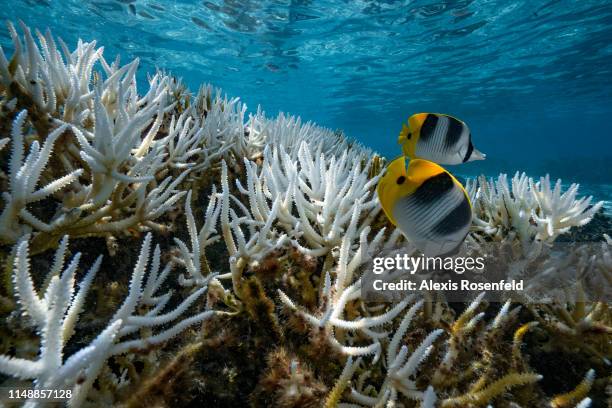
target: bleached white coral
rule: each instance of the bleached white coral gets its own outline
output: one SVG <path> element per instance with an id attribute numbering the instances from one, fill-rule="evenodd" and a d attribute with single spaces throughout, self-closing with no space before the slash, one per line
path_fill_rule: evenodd
<path id="1" fill-rule="evenodd" d="M 406 300 L 380 316 L 352 321 L 343 320 L 344 309 L 347 303 L 360 297 L 359 267 L 371 259 L 370 251 L 383 245 L 385 229 L 380 230 L 368 243 L 369 225 L 381 209 L 374 192 L 377 179 L 368 177 L 369 162 L 362 162 L 361 150 L 346 149 L 339 157 L 322 153 L 320 143 L 314 152 L 303 136 L 299 148 L 293 144 L 290 150 L 280 143 L 264 150 L 260 165 L 245 158 L 246 184 L 235 181 L 245 203 L 230 194 L 226 164 L 222 168 L 222 208 L 220 218 L 224 239 L 230 254 L 230 266 L 235 289 L 239 288 L 242 271 L 247 263 L 256 263 L 274 250 L 290 245 L 309 256 L 327 256 L 325 283 L 320 300 L 320 314 L 313 314 L 298 306 L 281 291 L 280 296 L 284 304 L 294 310 L 315 327 L 326 331 L 330 344 L 347 355 L 379 354 L 380 350 L 379 340 L 387 335 L 371 330 L 392 320 L 407 305 Z M 365 347 L 342 344 L 333 336 L 336 328 L 359 332 L 373 341 Z M 386 243 L 395 242 L 399 236 L 394 232 Z M 330 273 L 333 267 L 335 274 L 333 286 Z M 357 249 L 353 248 L 354 243 L 359 243 Z"/>
<path id="2" fill-rule="evenodd" d="M 311 150 L 321 153 L 328 157 L 339 156 L 348 151 L 367 161 L 374 155 L 372 151 L 355 141 L 348 141 L 342 133 L 318 126 L 310 121 L 304 123 L 300 117 L 291 116 L 281 112 L 276 118 L 267 118 L 259 107 L 256 114 L 250 115 L 247 125 L 250 137 L 256 137 L 262 147 L 260 153 L 265 145 L 284 146 L 285 151 L 292 155 L 296 155 L 304 142 L 310 146 Z"/>
<path id="3" fill-rule="evenodd" d="M 19 92 L 30 97 L 36 105 L 40 112 L 59 114 L 63 120 L 70 122 L 79 122 L 85 118 L 82 114 L 88 108 L 93 96 L 90 87 L 92 80 L 93 65 L 102 57 L 103 48 L 96 48 L 96 42 L 87 43 L 79 41 L 75 52 L 71 53 L 63 42 L 59 39 L 60 51 L 49 30 L 43 36 L 40 32 L 36 31 L 40 47 L 36 43 L 30 29 L 24 24 L 20 22 L 24 35 L 23 43 L 12 23 L 7 23 L 15 51 L 10 62 L 0 48 L 0 83 L 7 88 L 11 86 L 18 88 Z"/>
<path id="4" fill-rule="evenodd" d="M 222 96 L 221 89 L 214 89 L 211 85 L 206 85 L 201 87 L 195 99 L 194 106 L 195 110 L 194 115 L 202 118 L 202 136 L 206 139 L 214 142 L 220 146 L 229 147 L 234 154 L 235 160 L 239 162 L 243 157 L 254 158 L 262 146 L 257 141 L 245 134 L 245 117 L 247 107 L 237 98 L 230 98 L 226 95 Z"/>
<path id="5" fill-rule="evenodd" d="M 192 195 L 192 191 L 188 191 L 185 207 L 185 213 L 188 233 L 190 238 L 191 250 L 188 247 L 181 239 L 174 238 L 175 243 L 179 246 L 179 255 L 174 260 L 185 268 L 189 277 L 180 274 L 179 283 L 184 286 L 199 285 L 207 282 L 207 278 L 211 272 L 207 263 L 205 255 L 206 247 L 215 242 L 220 238 L 216 233 L 216 226 L 221 209 L 217 195 L 213 188 L 208 205 L 204 214 L 205 221 L 198 233 L 194 216 L 191 207 Z"/>
<path id="6" fill-rule="evenodd" d="M 124 92 L 129 91 L 131 95 L 127 110 L 130 115 L 164 93 L 168 85 L 168 78 L 158 74 L 151 80 L 146 94 L 139 98 L 136 91 L 135 73 L 139 63 L 138 59 L 120 67 L 118 59 L 110 65 L 103 57 L 103 47 L 96 48 L 96 42 L 87 43 L 80 40 L 74 52 L 70 52 L 66 44 L 59 38 L 60 51 L 49 29 L 44 36 L 36 30 L 37 44 L 31 31 L 24 23 L 19 22 L 23 33 L 23 42 L 14 26 L 9 21 L 8 26 L 15 51 L 10 61 L 0 48 L 0 84 L 11 89 L 18 95 L 18 99 L 30 98 L 36 106 L 39 113 L 45 113 L 72 124 L 81 125 L 93 114 L 94 91 L 91 87 L 93 83 L 102 88 L 100 95 L 104 104 L 118 114 L 122 112 L 118 103 Z M 102 79 L 94 70 L 98 63 L 106 75 L 106 80 Z"/>
<path id="7" fill-rule="evenodd" d="M 496 180 L 481 177 L 477 180 L 469 180 L 467 187 L 473 206 L 474 214 L 474 230 L 497 241 L 516 237 L 522 245 L 524 250 L 528 249 L 534 241 L 543 242 L 551 242 L 574 226 L 581 226 L 589 222 L 602 206 L 603 201 L 591 205 L 592 197 L 577 198 L 579 184 L 571 184 L 566 191 L 562 192 L 561 179 L 557 181 L 552 189 L 549 176 L 543 177 L 537 182 L 530 178 L 524 173 L 520 174 L 517 172 L 509 183 L 506 174 L 500 174 Z"/>
<path id="8" fill-rule="evenodd" d="M 79 291 L 75 293 L 75 275 L 80 257 L 78 252 L 65 269 L 64 264 L 68 240 L 65 236 L 56 253 L 54 262 L 50 270 L 44 294 L 40 296 L 34 285 L 30 270 L 27 237 L 17 244 L 15 257 L 14 286 L 23 313 L 29 317 L 41 336 L 39 359 L 35 361 L 0 354 L 0 372 L 17 378 L 35 380 L 35 389 L 73 389 L 70 406 L 80 406 L 105 362 L 110 356 L 148 347 L 165 342 L 190 326 L 213 316 L 215 311 L 206 311 L 186 317 L 181 316 L 207 289 L 206 284 L 186 298 L 172 311 L 162 313 L 170 298 L 170 292 L 160 296 L 155 295 L 170 271 L 169 266 L 160 271 L 160 248 L 156 245 L 146 281 L 144 279 L 150 257 L 151 235 L 147 234 L 133 272 L 127 297 L 111 319 L 107 327 L 88 345 L 65 359 L 64 347 L 75 331 L 75 327 L 84 305 L 87 292 L 101 264 L 102 256 L 98 257 L 79 285 Z M 172 326 L 156 334 L 143 338 L 130 336 L 142 328 L 160 326 L 174 322 Z M 147 305 L 148 311 L 143 315 L 136 313 L 137 308 Z M 33 400 L 26 403 L 28 407 L 38 406 L 40 401 Z"/>
<path id="9" fill-rule="evenodd" d="M 177 117 L 173 115 L 168 130 L 168 135 L 153 142 L 157 146 L 167 150 L 167 154 L 164 160 L 164 167 L 170 169 L 189 169 L 193 171 L 205 170 L 222 157 L 230 150 L 233 144 L 222 137 L 221 132 L 215 132 L 202 124 L 196 109 L 193 107 Z M 209 123 L 208 116 L 214 114 L 211 112 L 204 121 Z M 213 112 L 222 112 L 219 108 Z"/>
<path id="10" fill-rule="evenodd" d="M 269 213 L 274 202 L 278 201 L 278 223 L 269 229 L 281 228 L 289 240 L 296 242 L 300 229 L 304 229 L 302 250 L 319 254 L 326 253 L 339 244 L 343 231 L 351 216 L 353 202 L 357 201 L 366 215 L 362 227 L 366 227 L 379 210 L 373 190 L 376 180 L 368 180 L 368 152 L 356 144 L 349 144 L 340 135 L 293 117 L 281 115 L 274 120 L 267 120 L 260 111 L 245 123 L 246 107 L 236 98 L 229 98 L 209 86 L 202 87 L 192 103 L 177 116 L 174 111 L 176 94 L 184 91 L 178 82 L 161 72 L 149 79 L 149 87 L 143 97 L 138 95 L 136 76 L 138 59 L 120 67 L 118 59 L 110 65 L 104 58 L 102 49 L 80 41 L 74 54 L 61 42 L 64 56 L 59 52 L 50 32 L 43 36 L 38 32 L 38 46 L 28 27 L 22 24 L 23 42 L 14 28 L 9 26 L 16 50 L 10 63 L 3 53 L 0 59 L 1 82 L 7 87 L 19 84 L 18 105 L 26 103 L 21 99 L 32 96 L 39 109 L 69 125 L 69 137 L 61 139 L 63 146 L 54 157 L 70 175 L 82 168 L 82 172 L 63 199 L 62 220 L 71 229 L 52 233 L 101 234 L 133 228 L 159 228 L 153 219 L 173 207 L 169 202 L 154 208 L 145 208 L 147 202 L 156 201 L 152 193 L 161 191 L 155 184 L 174 185 L 188 171 L 202 171 L 212 166 L 214 161 L 224 159 L 232 166 L 241 166 L 244 158 L 265 160 L 261 170 L 254 162 L 245 162 L 249 178 L 245 189 L 260 195 L 249 209 L 257 221 L 262 213 Z M 167 136 L 158 137 L 165 120 L 170 120 Z M 184 192 L 174 192 L 169 201 L 175 204 Z M 234 219 L 234 228 L 248 219 L 245 215 Z M 267 144 L 276 145 L 278 150 L 264 151 Z M 106 78 L 94 71 L 99 63 Z M 259 234 L 259 244 L 263 243 L 263 234 Z M 300 212 L 295 217 L 291 209 Z M 41 140 L 48 136 L 40 133 Z"/>
<path id="11" fill-rule="evenodd" d="M 110 119 L 107 111 L 101 101 L 99 92 L 97 90 L 95 100 L 95 132 L 88 132 L 75 126 L 71 127 L 81 147 L 80 156 L 88 165 L 92 179 L 92 184 L 88 191 L 84 202 L 97 206 L 105 204 L 119 182 L 136 183 L 152 181 L 156 168 L 151 169 L 138 165 L 141 164 L 132 157 L 132 149 L 136 150 L 136 155 L 145 155 L 149 150 L 146 145 L 152 136 L 147 135 L 141 140 L 141 132 L 150 122 L 154 113 L 157 112 L 159 118 L 163 112 L 158 107 L 160 102 L 151 104 L 131 117 L 126 114 L 122 119 L 114 121 Z M 146 157 L 141 159 L 141 163 L 149 161 L 150 166 L 154 163 L 154 158 L 148 159 Z M 154 135 L 159 124 L 153 127 L 148 133 Z M 154 150 L 152 154 L 158 154 Z"/>
<path id="12" fill-rule="evenodd" d="M 41 147 L 38 141 L 32 142 L 28 155 L 24 157 L 24 128 L 27 114 L 25 110 L 20 112 L 14 121 L 11 135 L 12 143 L 12 150 L 9 162 L 9 191 L 3 193 L 4 207 L 0 216 L 0 240 L 12 242 L 28 231 L 27 227 L 20 225 L 21 220 L 30 226 L 42 231 L 49 231 L 61 223 L 62 218 L 57 218 L 50 223 L 45 223 L 35 216 L 28 210 L 27 205 L 45 198 L 57 192 L 76 180 L 83 173 L 82 169 L 73 170 L 68 174 L 52 181 L 43 187 L 38 187 L 41 175 L 51 156 L 55 142 L 67 130 L 67 125 L 62 125 L 51 132 Z"/>
<path id="13" fill-rule="evenodd" d="M 325 271 L 325 279 L 320 298 L 320 309 L 318 314 L 309 313 L 306 309 L 298 305 L 283 292 L 279 289 L 279 296 L 283 304 L 300 315 L 305 321 L 318 330 L 324 330 L 330 345 L 345 355 L 353 356 L 374 355 L 374 360 L 378 359 L 382 349 L 380 340 L 387 337 L 387 333 L 374 330 L 388 323 L 401 313 L 411 299 L 404 299 L 384 313 L 374 316 L 364 317 L 350 321 L 344 319 L 345 309 L 349 302 L 360 299 L 361 293 L 361 281 L 359 277 L 359 268 L 370 260 L 375 249 L 381 244 L 384 234 L 384 228 L 368 243 L 367 238 L 369 227 L 361 231 L 358 250 L 352 251 L 352 237 L 357 227 L 358 212 L 355 208 L 348 230 L 343 238 L 337 265 L 333 272 L 335 279 L 332 284 L 331 271 Z M 358 333 L 372 343 L 365 346 L 358 346 L 341 344 L 336 338 L 335 333 L 338 329 Z"/>
<path id="14" fill-rule="evenodd" d="M 338 157 L 325 155 L 319 150 L 313 151 L 308 143 L 303 141 L 297 151 L 289 152 L 281 145 L 265 149 L 261 166 L 251 161 L 245 161 L 247 177 L 246 186 L 237 181 L 238 188 L 248 201 L 249 209 L 255 221 L 260 222 L 267 219 L 275 203 L 278 203 L 275 226 L 293 239 L 294 244 L 303 252 L 309 255 L 318 256 L 326 255 L 335 247 L 340 245 L 355 211 L 359 220 L 352 238 L 356 239 L 371 222 L 381 209 L 374 191 L 377 178 L 368 178 L 368 164 L 361 163 L 359 154 L 351 150 L 346 151 Z"/>
<path id="15" fill-rule="evenodd" d="M 337 404 L 342 408 L 370 406 L 375 407 L 390 407 L 403 406 L 405 399 L 417 401 L 419 407 L 450 407 L 483 406 L 511 388 L 539 381 L 543 376 L 528 372 L 511 372 L 498 379 L 490 378 L 487 359 L 483 360 L 484 366 L 479 367 L 479 379 L 466 394 L 457 396 L 449 395 L 447 385 L 456 383 L 457 377 L 461 377 L 457 370 L 461 363 L 457 358 L 459 350 L 465 354 L 473 346 L 483 347 L 484 343 L 497 346 L 499 339 L 509 322 L 514 322 L 520 308 L 510 309 L 510 301 L 505 304 L 491 323 L 486 327 L 481 323 L 484 313 L 477 313 L 485 294 L 481 294 L 470 305 L 451 325 L 444 329 L 436 329 L 427 334 L 410 352 L 407 346 L 400 345 L 406 337 L 411 322 L 424 304 L 422 300 L 413 304 L 404 316 L 396 331 L 386 344 L 386 358 L 378 364 L 383 366 L 383 380 L 379 387 L 368 383 L 377 367 L 363 367 L 358 377 L 352 382 L 350 393 L 345 393 L 344 398 L 351 402 Z M 356 363 L 349 358 L 336 386 L 340 389 L 335 396 L 344 390 L 337 386 L 341 382 L 347 385 L 356 371 L 360 360 Z M 441 365 L 436 358 L 427 362 L 428 368 L 422 367 L 434 349 L 434 344 L 445 332 L 451 337 L 435 346 L 437 350 L 447 350 Z M 427 374 L 433 369 L 435 375 Z M 423 374 L 428 381 L 423 382 Z"/>
<path id="16" fill-rule="evenodd" d="M 248 209 L 243 203 L 230 193 L 227 165 L 223 161 L 222 166 L 221 183 L 222 187 L 221 198 L 222 202 L 221 221 L 223 234 L 231 257 L 243 257 L 247 259 L 259 259 L 266 255 L 270 250 L 283 244 L 286 240 L 286 234 L 275 234 L 271 226 L 278 216 L 280 204 L 280 199 L 275 200 L 271 208 L 267 206 L 267 211 L 262 214 L 259 207 L 255 205 Z M 242 229 L 242 224 L 247 227 L 249 235 L 247 240 L 247 236 Z M 232 203 L 237 206 L 241 216 L 232 208 Z"/>
<path id="17" fill-rule="evenodd" d="M 422 403 L 421 404 L 421 408 L 435 408 L 436 400 L 437 402 L 437 397 L 434 391 L 432 386 L 429 386 L 425 392 Z"/>
<path id="18" fill-rule="evenodd" d="M 5 138 L 0 139 L 0 150 L 2 150 L 9 142 L 10 140 L 11 139 L 7 137 Z"/>
<path id="19" fill-rule="evenodd" d="M 566 232 L 572 227 L 577 226 L 582 226 L 588 223 L 592 218 L 603 206 L 603 201 L 591 205 L 592 196 L 577 199 L 577 195 L 579 184 L 572 183 L 566 191 L 562 193 L 560 179 L 556 181 L 554 188 L 551 187 L 550 176 L 546 175 L 545 177 L 541 177 L 539 181 L 535 183 L 530 180 L 530 189 L 537 207 L 532 210 L 532 216 L 535 222 L 537 230 L 537 238 L 543 240 L 550 241 L 554 240 L 557 236 Z"/>
<path id="20" fill-rule="evenodd" d="M 386 377 L 381 387 L 376 393 L 376 397 L 369 396 L 362 390 L 352 389 L 349 398 L 353 401 L 369 407 L 388 406 L 394 406 L 398 396 L 398 392 L 413 400 L 431 400 L 431 395 L 418 390 L 415 383 L 411 378 L 415 373 L 418 367 L 427 357 L 431 352 L 435 341 L 444 331 L 440 329 L 435 330 L 428 334 L 419 346 L 409 354 L 407 346 L 400 346 L 401 341 L 406 333 L 415 314 L 421 307 L 424 301 L 419 301 L 412 306 L 405 315 L 396 331 L 391 339 L 387 349 L 387 356 L 386 360 L 387 370 Z"/>
<path id="21" fill-rule="evenodd" d="M 48 245 L 51 235 L 85 235 L 89 234 L 106 235 L 130 229 L 165 228 L 154 222 L 158 217 L 171 209 L 186 192 L 175 189 L 186 178 L 189 171 L 204 171 L 234 149 L 232 159 L 242 156 L 249 143 L 244 132 L 244 106 L 236 99 L 222 98 L 219 90 L 213 97 L 211 87 L 205 88 L 192 106 L 182 107 L 180 116 L 175 109 L 181 92 L 185 92 L 178 81 L 161 72 L 150 78 L 144 96 L 138 93 L 136 73 L 139 63 L 138 58 L 121 67 L 118 59 L 110 64 L 103 58 L 103 48 L 95 48 L 95 43 L 79 43 L 72 54 L 60 39 L 61 53 L 49 31 L 44 36 L 37 32 L 38 45 L 28 27 L 22 23 L 23 41 L 13 26 L 8 24 L 16 51 L 10 60 L 0 51 L 0 85 L 16 96 L 5 106 L 26 107 L 32 111 L 31 123 L 41 144 L 50 147 L 57 138 L 52 129 L 59 124 L 64 132 L 54 153 L 49 150 L 41 169 L 43 180 L 49 179 L 50 169 L 45 169 L 46 160 L 54 160 L 53 175 L 62 167 L 69 176 L 61 181 L 72 184 L 64 195 L 55 197 L 61 202 L 54 221 L 46 223 L 24 214 L 17 220 L 21 208 L 5 207 L 6 223 L 12 223 L 10 236 L 2 237 L 5 242 L 14 243 L 20 235 L 30 229 L 20 224 L 27 223 L 36 232 L 49 233 L 40 240 L 40 246 Z M 15 145 L 22 145 L 21 139 L 15 138 Z M 21 157 L 15 156 L 12 161 L 19 161 Z M 168 133 L 163 135 L 169 121 Z M 14 128 L 21 128 L 21 120 Z M 2 138 L 4 146 L 10 142 Z"/>

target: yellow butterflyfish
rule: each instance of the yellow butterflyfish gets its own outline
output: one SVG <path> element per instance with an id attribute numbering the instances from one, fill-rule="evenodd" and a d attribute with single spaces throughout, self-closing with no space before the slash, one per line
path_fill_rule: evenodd
<path id="1" fill-rule="evenodd" d="M 469 198 L 462 184 L 445 169 L 433 162 L 420 159 L 411 160 L 406 169 L 406 158 L 403 156 L 391 162 L 387 167 L 377 186 L 377 193 L 383 209 L 390 221 L 399 228 L 409 241 L 428 256 L 438 256 L 452 252 L 458 248 L 469 231 L 472 220 L 472 210 Z"/>
<path id="2" fill-rule="evenodd" d="M 398 140 L 404 154 L 412 159 L 419 158 L 442 164 L 461 164 L 469 161 L 485 159 L 486 155 L 475 149 L 472 142 L 470 129 L 464 122 L 449 115 L 434 113 L 418 113 L 409 118 L 408 125 L 404 124 Z"/>

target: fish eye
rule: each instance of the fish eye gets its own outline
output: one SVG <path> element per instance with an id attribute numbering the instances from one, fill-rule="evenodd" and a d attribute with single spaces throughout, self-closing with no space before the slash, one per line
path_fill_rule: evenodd
<path id="1" fill-rule="evenodd" d="M 407 140 L 410 140 L 412 135 L 412 134 L 410 131 L 407 135 Z"/>
<path id="2" fill-rule="evenodd" d="M 406 179 L 406 177 L 402 175 L 403 176 L 398 177 L 396 181 L 397 184 L 400 185 L 404 183 Z"/>

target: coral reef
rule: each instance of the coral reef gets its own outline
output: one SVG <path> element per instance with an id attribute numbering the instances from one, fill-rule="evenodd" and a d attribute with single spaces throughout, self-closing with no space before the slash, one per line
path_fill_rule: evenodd
<path id="1" fill-rule="evenodd" d="M 73 52 L 61 41 L 20 24 L 23 36 L 9 23 L 15 53 L 9 58 L 0 50 L 0 271 L 0 383 L 4 387 L 62 388 L 72 390 L 69 406 L 159 406 L 400 407 L 594 407 L 609 404 L 612 313 L 606 300 L 589 298 L 597 287 L 607 292 L 612 273 L 610 238 L 562 252 L 554 247 L 558 237 L 590 222 L 602 205 L 577 196 L 577 184 L 562 192 L 561 183 L 552 184 L 548 175 L 537 182 L 523 175 L 469 181 L 468 189 L 474 205 L 474 226 L 461 251 L 490 252 L 501 261 L 506 277 L 527 277 L 542 284 L 572 275 L 578 283 L 560 301 L 545 303 L 509 295 L 499 304 L 486 301 L 484 292 L 465 304 L 447 303 L 442 294 L 409 296 L 394 303 L 366 302 L 361 295 L 362 279 L 373 258 L 398 251 L 414 251 L 399 231 L 386 221 L 374 190 L 386 161 L 366 148 L 334 132 L 283 114 L 269 120 L 261 110 L 247 116 L 244 104 L 204 85 L 194 97 L 177 79 L 162 71 L 151 77 L 144 95 L 137 89 L 137 60 L 122 66 L 117 60 L 109 65 L 97 44 L 80 42 Z M 25 406 L 37 406 L 43 403 L 32 398 Z M 92 264 L 88 271 L 80 271 L 79 264 Z M 76 251 L 65 267 L 69 250 Z"/>
<path id="2" fill-rule="evenodd" d="M 152 235 L 147 233 L 130 281 L 128 296 L 112 317 L 107 327 L 89 344 L 62 362 L 65 344 L 75 333 L 75 327 L 94 277 L 100 268 L 101 260 L 100 256 L 79 284 L 79 292 L 74 293 L 75 274 L 80 257 L 80 253 L 76 253 L 69 265 L 59 274 L 65 261 L 68 237 L 64 237 L 55 255 L 53 265 L 45 280 L 47 284 L 43 297 L 39 296 L 33 285 L 28 256 L 28 236 L 19 243 L 15 256 L 14 291 L 22 311 L 41 334 L 39 359 L 33 362 L 28 360 L 0 355 L 0 371 L 21 379 L 35 379 L 36 387 L 41 389 L 70 388 L 74 390 L 70 403 L 79 406 L 85 398 L 90 387 L 99 374 L 103 364 L 110 356 L 123 354 L 133 350 L 148 348 L 164 342 L 181 332 L 186 328 L 213 316 L 215 311 L 205 311 L 183 319 L 171 327 L 157 334 L 129 340 L 122 339 L 145 328 L 164 325 L 175 320 L 205 292 L 206 285 L 186 298 L 170 312 L 160 314 L 170 299 L 170 292 L 157 296 L 155 294 L 168 275 L 170 268 L 166 267 L 160 272 L 160 248 L 156 245 L 147 279 L 143 286 L 144 277 L 149 261 Z M 149 309 L 145 314 L 133 314 L 137 309 Z"/>
<path id="3" fill-rule="evenodd" d="M 576 198 L 579 185 L 574 183 L 564 192 L 561 191 L 561 180 L 557 180 L 553 188 L 549 176 L 543 177 L 537 182 L 523 174 L 517 172 L 509 183 L 505 174 L 501 174 L 496 180 L 487 180 L 482 176 L 477 182 L 471 179 L 466 187 L 474 204 L 474 218 L 475 231 L 486 235 L 497 241 L 517 238 L 525 250 L 534 242 L 554 242 L 558 236 L 567 232 L 573 227 L 586 225 L 603 206 L 603 201 L 591 205 L 592 197 Z"/>

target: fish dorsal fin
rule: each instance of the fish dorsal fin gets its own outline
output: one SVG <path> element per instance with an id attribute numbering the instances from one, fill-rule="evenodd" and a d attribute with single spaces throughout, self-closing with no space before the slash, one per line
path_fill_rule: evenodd
<path id="1" fill-rule="evenodd" d="M 447 117 L 455 120 L 461 123 L 462 124 L 467 126 L 464 121 L 452 115 L 447 114 L 443 113 L 432 113 L 430 114 L 436 115 L 440 117 Z"/>
<path id="2" fill-rule="evenodd" d="M 423 124 L 429 114 L 427 113 L 418 113 L 411 116 L 408 121 L 409 122 L 409 126 L 413 133 L 413 134 L 418 135 Z"/>

